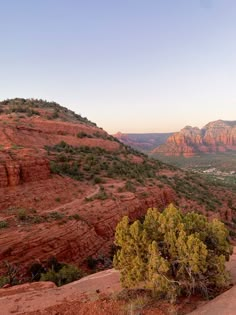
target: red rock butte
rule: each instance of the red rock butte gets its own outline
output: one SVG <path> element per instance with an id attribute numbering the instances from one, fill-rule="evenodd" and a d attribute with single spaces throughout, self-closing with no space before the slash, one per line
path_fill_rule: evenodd
<path id="1" fill-rule="evenodd" d="M 209 123 L 201 129 L 195 127 L 187 126 L 179 132 L 175 133 L 168 138 L 165 144 L 160 145 L 151 152 L 154 153 L 158 153 L 163 154 L 169 156 L 178 156 L 182 155 L 186 157 L 193 156 L 200 153 L 210 153 L 219 152 L 236 151 L 236 121 L 229 121 L 217 120 Z"/>

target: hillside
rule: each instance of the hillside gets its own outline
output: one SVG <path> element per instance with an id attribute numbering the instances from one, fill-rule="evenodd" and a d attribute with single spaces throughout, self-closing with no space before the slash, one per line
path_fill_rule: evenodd
<path id="1" fill-rule="evenodd" d="M 123 133 L 119 132 L 113 135 L 120 141 L 126 145 L 133 147 L 133 148 L 146 153 L 152 150 L 158 146 L 165 143 L 168 137 L 172 135 L 174 133 Z"/>
<path id="2" fill-rule="evenodd" d="M 195 210 L 204 213 L 209 217 L 219 217 L 227 223 L 233 238 L 236 230 L 236 189 L 234 185 L 225 186 L 220 182 L 206 181 L 205 177 L 186 172 L 152 159 L 123 144 L 90 121 L 57 104 L 39 100 L 14 99 L 5 101 L 0 103 L 0 233 L 0 261 L 18 265 L 22 276 L 27 275 L 28 267 L 35 261 L 43 262 L 51 256 L 55 256 L 61 261 L 79 266 L 86 263 L 88 256 L 110 258 L 115 226 L 126 213 L 133 219 L 143 216 L 148 207 L 157 207 L 161 209 L 172 202 L 179 206 L 185 211 Z M 4 274 L 4 265 L 1 269 Z"/>
<path id="3" fill-rule="evenodd" d="M 165 144 L 160 145 L 151 152 L 156 153 L 162 154 L 168 156 L 181 156 L 188 157 L 196 155 L 200 153 L 212 153 L 221 152 L 236 151 L 236 121 L 229 121 L 217 120 L 209 123 L 201 129 L 195 127 L 187 126 L 179 132 L 175 133 L 168 138 Z"/>

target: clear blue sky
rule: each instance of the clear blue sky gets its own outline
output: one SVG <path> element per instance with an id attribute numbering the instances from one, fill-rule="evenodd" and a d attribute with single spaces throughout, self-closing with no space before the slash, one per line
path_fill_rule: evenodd
<path id="1" fill-rule="evenodd" d="M 236 120 L 236 0 L 6 0 L 0 0 L 0 99 L 16 97 L 29 97 L 53 100 L 87 117 L 109 132 L 155 132 L 176 131 L 186 125 L 201 126 L 212 120 L 221 119 Z"/>

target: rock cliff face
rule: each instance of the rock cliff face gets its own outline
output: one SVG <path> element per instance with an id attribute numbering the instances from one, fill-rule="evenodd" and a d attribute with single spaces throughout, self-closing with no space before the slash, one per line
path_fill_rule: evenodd
<path id="1" fill-rule="evenodd" d="M 127 193 L 121 200 L 117 194 L 116 200 L 108 200 L 102 204 L 96 200 L 87 205 L 84 200 L 78 198 L 72 202 L 56 208 L 57 213 L 64 215 L 64 219 L 60 221 L 45 222 L 36 225 L 25 222 L 21 222 L 16 230 L 9 231 L 0 237 L 0 260 L 12 263 L 16 262 L 22 266 L 26 266 L 33 262 L 36 258 L 41 261 L 45 260 L 52 255 L 56 256 L 59 260 L 69 263 L 74 263 L 78 265 L 84 261 L 89 256 L 99 253 L 108 254 L 112 242 L 115 228 L 120 219 L 126 214 L 133 220 L 145 214 L 147 208 L 155 206 L 163 208 L 173 201 L 175 197 L 174 192 L 168 189 L 162 190 L 156 188 L 149 190 L 150 196 L 143 199 L 132 193 Z M 77 220 L 70 219 L 76 215 L 80 218 Z"/>
<path id="2" fill-rule="evenodd" d="M 175 133 L 168 138 L 165 144 L 159 146 L 151 152 L 156 153 L 160 153 L 166 155 L 170 155 L 177 156 L 182 155 L 187 157 L 195 155 L 200 153 L 225 152 L 231 150 L 236 150 L 236 121 L 227 121 L 219 120 L 217 121 L 211 122 L 201 129 L 194 127 L 187 126 L 179 132 Z"/>
<path id="3" fill-rule="evenodd" d="M 4 162 L 0 164 L 0 187 L 15 186 L 19 185 L 26 182 L 36 181 L 45 179 L 49 178 L 50 173 L 49 164 L 49 160 L 42 158 L 37 158 L 29 157 L 23 160 L 12 160 Z"/>

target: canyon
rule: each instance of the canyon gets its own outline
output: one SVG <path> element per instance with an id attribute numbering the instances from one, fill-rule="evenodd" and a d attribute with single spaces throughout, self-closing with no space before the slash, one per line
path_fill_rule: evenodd
<path id="1" fill-rule="evenodd" d="M 169 132 L 170 133 L 136 133 L 126 133 L 118 132 L 112 136 L 116 137 L 119 141 L 120 141 L 126 145 L 130 146 L 136 149 L 147 153 L 154 149 L 158 146 L 165 143 L 166 141 L 173 133 Z"/>
<path id="2" fill-rule="evenodd" d="M 210 218 L 219 218 L 226 221 L 233 237 L 236 229 L 234 221 L 236 217 L 234 207 L 236 203 L 236 193 L 232 188 L 217 186 L 213 183 L 206 183 L 205 179 L 163 163 L 150 159 L 145 155 L 127 146 L 88 120 L 55 103 L 38 100 L 15 99 L 0 102 L 0 247 L 1 275 L 5 272 L 3 261 L 18 267 L 23 279 L 29 267 L 35 262 L 44 263 L 49 257 L 54 256 L 60 261 L 80 267 L 84 265 L 89 257 L 111 257 L 111 253 L 115 228 L 117 224 L 124 215 L 128 215 L 133 220 L 144 215 L 149 207 L 163 209 L 170 203 L 178 204 L 185 212 L 195 210 L 205 214 Z"/>

